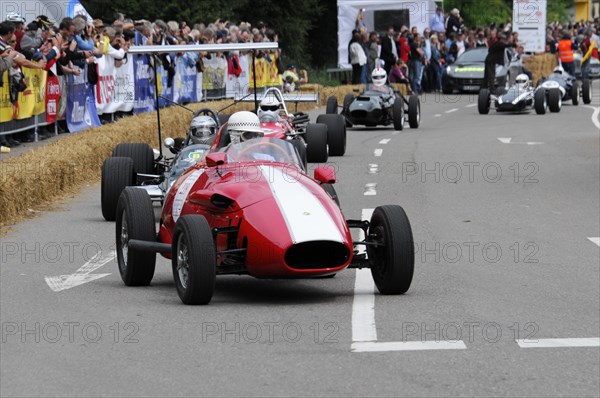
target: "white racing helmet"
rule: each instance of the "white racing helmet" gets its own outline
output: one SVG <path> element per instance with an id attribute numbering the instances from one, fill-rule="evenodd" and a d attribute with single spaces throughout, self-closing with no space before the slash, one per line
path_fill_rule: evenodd
<path id="1" fill-rule="evenodd" d="M 278 98 L 274 95 L 269 95 L 262 99 L 259 105 L 258 114 L 259 119 L 262 120 L 264 116 L 269 115 L 276 118 L 281 108 L 281 103 Z"/>
<path id="2" fill-rule="evenodd" d="M 228 129 L 232 143 L 235 144 L 255 138 L 264 136 L 264 132 L 261 130 L 259 117 L 254 113 L 247 111 L 240 111 L 232 114 L 227 123 Z"/>
<path id="3" fill-rule="evenodd" d="M 529 85 L 529 77 L 525 74 L 519 74 L 516 78 L 515 82 L 517 86 L 521 89 L 527 88 Z"/>
<path id="4" fill-rule="evenodd" d="M 564 74 L 564 68 L 560 65 L 554 68 L 553 73 L 560 74 Z"/>
<path id="5" fill-rule="evenodd" d="M 195 144 L 207 144 L 210 137 L 216 133 L 217 125 L 215 121 L 212 117 L 204 115 L 200 115 L 193 118 L 191 122 L 188 130 L 188 134 L 191 140 Z"/>
<path id="6" fill-rule="evenodd" d="M 11 22 L 24 23 L 26 22 L 25 18 L 21 16 L 21 14 L 17 12 L 9 12 L 6 17 L 6 20 Z"/>
<path id="7" fill-rule="evenodd" d="M 384 69 L 380 67 L 376 67 L 373 71 L 371 75 L 372 80 L 374 85 L 377 86 L 382 86 L 386 84 L 387 80 L 387 75 Z"/>

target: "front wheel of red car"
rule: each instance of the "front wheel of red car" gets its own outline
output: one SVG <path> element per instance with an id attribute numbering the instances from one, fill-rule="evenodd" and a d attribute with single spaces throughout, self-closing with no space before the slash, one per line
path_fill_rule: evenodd
<path id="1" fill-rule="evenodd" d="M 395 205 L 378 206 L 374 211 L 370 223 L 368 240 L 378 245 L 367 245 L 367 252 L 371 265 L 371 272 L 376 286 L 381 294 L 388 295 L 405 293 L 411 285 L 414 269 L 414 247 L 412 231 L 408 218 L 402 207 Z"/>
<path id="2" fill-rule="evenodd" d="M 172 250 L 172 270 L 178 294 L 182 302 L 189 305 L 207 304 L 211 301 L 214 291 L 216 272 L 216 254 L 211 229 L 206 219 L 200 215 L 184 215 L 177 222 L 174 234 Z"/>

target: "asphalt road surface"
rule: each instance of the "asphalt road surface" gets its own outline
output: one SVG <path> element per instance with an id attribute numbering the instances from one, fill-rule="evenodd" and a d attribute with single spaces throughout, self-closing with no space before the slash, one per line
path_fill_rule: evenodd
<path id="1" fill-rule="evenodd" d="M 101 218 L 99 185 L 89 186 L 70 202 L 17 226 L 1 241 L 0 294 L 1 341 L 0 348 L 0 396 L 578 396 L 600 396 L 600 242 L 600 158 L 599 85 L 595 81 L 593 107 L 565 103 L 560 114 L 478 115 L 475 96 L 422 97 L 422 127 L 396 132 L 391 128 L 349 129 L 347 155 L 329 160 L 338 169 L 337 191 L 347 218 L 366 216 L 379 204 L 403 205 L 411 221 L 416 247 L 415 274 L 410 291 L 400 297 L 375 294 L 369 271 L 347 270 L 330 279 L 302 280 L 260 280 L 245 276 L 217 277 L 216 293 L 209 306 L 184 306 L 177 297 L 169 261 L 160 258 L 151 287 L 129 288 L 123 285 L 113 257 L 115 226 Z"/>

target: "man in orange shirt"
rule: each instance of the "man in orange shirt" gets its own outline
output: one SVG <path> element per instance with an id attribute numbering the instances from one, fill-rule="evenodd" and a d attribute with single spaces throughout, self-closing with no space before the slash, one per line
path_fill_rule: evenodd
<path id="1" fill-rule="evenodd" d="M 573 52 L 574 46 L 570 36 L 567 32 L 563 37 L 563 39 L 559 41 L 558 46 L 558 56 L 564 70 L 571 75 L 575 76 L 574 54 Z"/>

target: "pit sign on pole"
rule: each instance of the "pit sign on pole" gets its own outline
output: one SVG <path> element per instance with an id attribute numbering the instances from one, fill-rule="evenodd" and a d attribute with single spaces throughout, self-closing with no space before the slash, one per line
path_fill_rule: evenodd
<path id="1" fill-rule="evenodd" d="M 513 31 L 518 32 L 519 36 L 518 41 L 525 44 L 523 45 L 525 52 L 545 52 L 546 36 L 546 0 L 514 0 L 513 5 Z"/>

